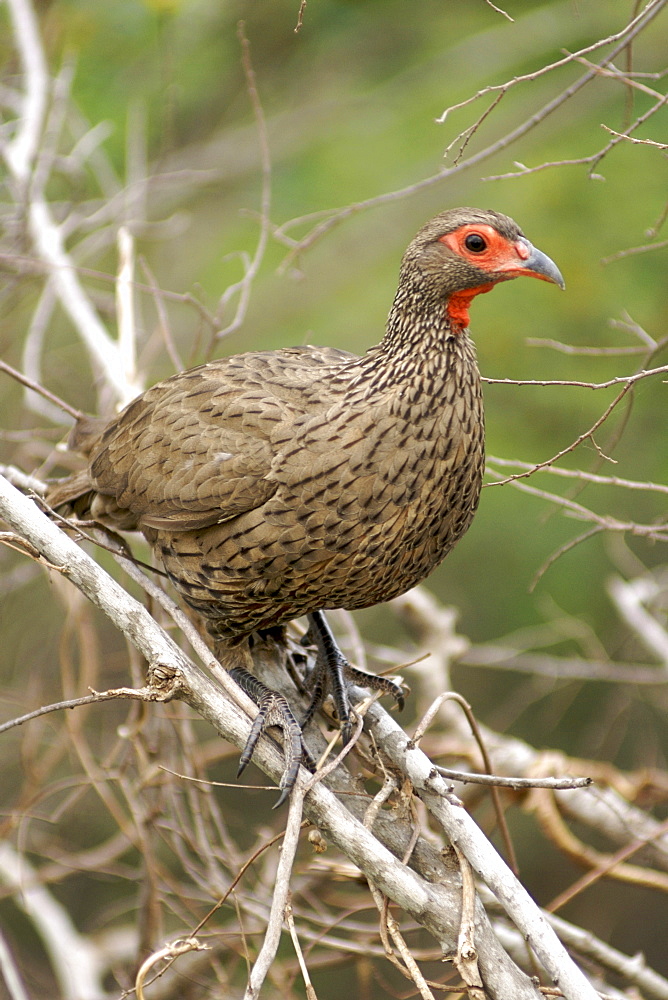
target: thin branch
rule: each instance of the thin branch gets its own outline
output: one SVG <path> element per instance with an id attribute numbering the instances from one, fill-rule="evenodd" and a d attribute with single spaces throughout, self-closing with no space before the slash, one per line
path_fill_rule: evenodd
<path id="1" fill-rule="evenodd" d="M 289 898 L 290 880 L 302 826 L 303 801 L 305 793 L 303 787 L 296 787 L 291 794 L 287 821 L 278 865 L 276 873 L 270 914 L 262 947 L 252 968 L 244 996 L 244 1000 L 256 1000 L 266 977 L 277 953 Z"/>
<path id="2" fill-rule="evenodd" d="M 557 167 L 589 165 L 588 175 L 591 179 L 602 180 L 602 176 L 594 172 L 599 163 L 606 157 L 609 152 L 623 140 L 630 138 L 630 133 L 643 124 L 663 107 L 668 101 L 668 95 L 661 95 L 659 100 L 642 115 L 638 117 L 624 133 L 614 133 L 609 129 L 613 136 L 609 142 L 595 153 L 585 156 L 573 158 L 564 158 L 559 160 L 547 161 L 532 167 L 516 162 L 518 170 L 484 177 L 484 180 L 488 181 L 518 178 Z"/>
<path id="3" fill-rule="evenodd" d="M 597 523 L 594 527 L 569 540 L 560 546 L 550 554 L 546 560 L 539 566 L 530 582 L 528 589 L 532 594 L 542 578 L 553 565 L 564 555 L 584 542 L 606 530 L 606 526 Z"/>
<path id="4" fill-rule="evenodd" d="M 468 993 L 471 1000 L 485 1000 L 486 994 L 484 990 L 479 968 L 477 950 L 475 944 L 475 906 L 476 892 L 473 870 L 468 860 L 456 843 L 452 844 L 459 863 L 462 879 L 462 899 L 460 928 L 456 955 L 454 960 L 460 974 L 468 987 Z"/>
<path id="5" fill-rule="evenodd" d="M 668 673 L 668 632 L 658 619 L 649 613 L 645 606 L 646 602 L 659 597 L 661 591 L 656 582 L 650 578 L 642 578 L 631 581 L 626 581 L 617 576 L 610 579 L 608 583 L 608 592 L 621 616 L 633 630 L 648 651 L 660 661 Z"/>
<path id="6" fill-rule="evenodd" d="M 662 143 L 649 139 L 641 139 L 631 136 L 628 132 L 620 133 L 602 123 L 601 127 L 614 136 L 620 139 L 625 139 L 634 144 L 651 146 L 663 150 L 668 150 L 668 143 Z M 665 103 L 666 99 L 661 102 Z"/>
<path id="7" fill-rule="evenodd" d="M 145 1000 L 144 987 L 147 975 L 158 962 L 166 961 L 168 965 L 160 971 L 153 981 L 165 972 L 173 963 L 180 956 L 193 951 L 210 950 L 210 945 L 199 942 L 195 937 L 186 939 L 179 939 L 164 946 L 150 955 L 141 965 L 136 975 L 135 986 L 137 1000 Z"/>
<path id="8" fill-rule="evenodd" d="M 20 112 L 17 116 L 17 130 L 13 140 L 6 147 L 5 156 L 12 174 L 26 186 L 41 141 L 44 119 L 46 111 L 49 81 L 48 69 L 40 41 L 38 23 L 31 3 L 26 0 L 6 0 L 13 23 L 13 31 L 23 72 L 24 88 Z"/>
<path id="9" fill-rule="evenodd" d="M 561 107 L 597 76 L 593 71 L 589 71 L 522 123 L 488 146 L 457 164 L 443 169 L 428 177 L 399 189 L 366 199 L 337 209 L 325 210 L 292 220 L 274 231 L 275 236 L 292 248 L 283 264 L 284 270 L 298 254 L 308 249 L 334 227 L 359 212 L 393 202 L 421 192 L 483 162 L 512 145 Z M 618 42 L 606 58 L 612 61 L 661 11 L 668 0 L 651 0 L 640 14 L 618 33 L 598 42 L 576 54 L 582 54 L 607 44 Z M 438 121 L 443 121 L 449 113 L 494 90 L 507 89 L 525 78 L 520 76 L 505 84 L 494 87 L 485 88 L 471 98 L 447 109 Z M 301 240 L 295 240 L 287 236 L 287 230 L 299 224 L 322 219 Z M 573 60 L 573 55 L 529 75 L 526 79 L 532 79 Z"/>
<path id="10" fill-rule="evenodd" d="M 137 379 L 136 354 L 136 328 L 134 294 L 135 258 L 134 240 L 130 231 L 126 226 L 120 226 L 117 235 L 119 266 L 116 284 L 116 294 L 118 337 L 118 351 L 125 375 L 130 384 L 135 384 Z"/>
<path id="11" fill-rule="evenodd" d="M 556 476 L 605 486 L 609 486 L 641 491 L 664 493 L 668 494 L 668 485 L 647 481 L 637 481 L 615 476 L 604 476 L 588 472 L 581 469 L 569 469 L 551 465 L 538 470 Z M 487 456 L 491 465 L 504 467 L 519 468 L 532 472 L 537 470 L 533 463 L 510 459 L 502 459 L 497 456 Z"/>
<path id="12" fill-rule="evenodd" d="M 582 65 L 592 70 L 599 76 L 618 81 L 628 88 L 637 90 L 645 94 L 661 101 L 665 100 L 665 95 L 654 89 L 643 84 L 636 74 L 629 73 L 618 69 L 609 61 L 602 65 L 597 65 L 582 57 L 578 57 L 577 61 Z M 665 74 L 659 73 L 655 74 L 643 74 L 643 77 L 658 80 L 662 79 Z M 622 137 L 627 133 L 612 133 Z"/>
<path id="13" fill-rule="evenodd" d="M 656 666 L 637 665 L 574 657 L 562 657 L 520 650 L 510 645 L 486 643 L 468 649 L 459 662 L 471 667 L 506 670 L 546 677 L 591 681 L 601 681 L 615 684 L 662 685 L 668 678 L 668 674 Z"/>
<path id="14" fill-rule="evenodd" d="M 429 985 L 422 974 L 399 929 L 397 922 L 389 910 L 389 900 L 380 893 L 373 883 L 369 881 L 369 888 L 380 915 L 380 932 L 386 955 L 395 967 L 408 979 L 413 982 L 423 1000 L 435 1000 Z M 389 939 L 390 936 L 404 964 L 395 955 Z"/>
<path id="15" fill-rule="evenodd" d="M 526 342 L 528 346 L 547 347 L 564 354 L 575 356 L 582 356 L 605 357 L 646 355 L 646 348 L 639 346 L 617 347 L 593 347 L 569 344 L 547 338 L 527 338 Z"/>
<path id="16" fill-rule="evenodd" d="M 588 382 L 573 380 L 529 380 L 499 379 L 483 377 L 482 381 L 491 384 L 502 384 L 523 386 L 527 385 L 540 386 L 567 386 L 585 388 L 595 390 L 609 388 L 618 385 L 622 385 L 628 388 L 642 379 L 656 375 L 668 373 L 668 365 L 663 365 L 652 369 L 644 370 L 628 376 L 618 376 L 603 382 Z"/>
<path id="17" fill-rule="evenodd" d="M 111 689 L 103 692 L 93 692 L 92 694 L 47 705 L 24 715 L 13 719 L 0 725 L 0 734 L 22 725 L 34 719 L 56 711 L 69 710 L 83 706 L 100 703 L 111 700 L 126 699 L 145 701 L 156 701 L 160 699 L 155 690 L 149 687 L 138 689 L 123 687 L 115 689 Z"/>
<path id="18" fill-rule="evenodd" d="M 496 5 L 490 0 L 485 0 L 488 6 L 489 6 L 495 11 L 500 14 L 513 24 L 514 22 L 514 18 L 510 16 L 507 12 Z"/>
<path id="19" fill-rule="evenodd" d="M 303 25 L 303 19 L 305 11 L 307 4 L 307 0 L 300 0 L 300 4 L 298 12 L 297 22 L 293 32 L 298 33 Z"/>
<path id="20" fill-rule="evenodd" d="M 513 487 L 531 495 L 541 498 L 562 508 L 578 520 L 589 521 L 608 531 L 623 532 L 657 541 L 668 541 L 668 520 L 647 524 L 631 521 L 623 521 L 608 515 L 600 515 L 578 503 L 560 495 L 536 488 L 517 481 L 527 474 L 520 474 L 503 481 L 512 483 Z M 499 481 L 489 485 L 500 485 Z"/>
<path id="21" fill-rule="evenodd" d="M 505 93 L 515 86 L 522 83 L 531 82 L 553 71 L 576 61 L 583 56 L 611 44 L 618 42 L 622 43 L 607 57 L 606 62 L 612 59 L 627 46 L 629 36 L 634 37 L 645 25 L 645 16 L 655 17 L 665 4 L 665 0 L 653 0 L 619 32 L 598 40 L 594 43 L 574 53 L 567 53 L 563 58 L 527 74 L 517 76 L 503 84 L 486 86 L 474 95 L 459 103 L 448 107 L 436 121 L 442 124 L 452 112 L 465 107 L 482 97 L 490 93 L 500 92 Z"/>
<path id="22" fill-rule="evenodd" d="M 489 483 L 484 484 L 484 486 L 497 486 L 523 479 L 542 469 L 553 465 L 566 455 L 573 451 L 586 440 L 593 440 L 593 435 L 598 428 L 603 425 L 613 411 L 624 398 L 633 385 L 633 381 L 628 380 L 622 389 L 612 401 L 603 413 L 588 430 L 579 435 L 571 444 L 564 448 L 548 459 L 536 464 L 531 471 L 526 471 Z M 576 510 L 580 513 L 584 513 L 588 517 L 591 513 L 579 505 L 572 504 L 571 509 Z M 571 501 L 564 501 L 564 505 L 571 506 Z M 558 498 L 558 502 L 562 502 L 563 498 Z"/>
<path id="23" fill-rule="evenodd" d="M 458 705 L 464 713 L 482 758 L 484 767 L 488 776 L 492 774 L 492 766 L 483 737 L 470 704 L 457 692 L 447 691 L 437 698 L 419 724 L 413 737 L 413 741 L 417 745 L 428 724 L 436 715 L 441 705 L 446 701 L 451 701 Z M 491 796 L 498 824 L 504 843 L 508 859 L 509 866 L 515 875 L 519 874 L 516 855 L 495 782 L 490 782 Z"/>
<path id="24" fill-rule="evenodd" d="M 248 308 L 252 286 L 258 272 L 265 253 L 271 228 L 270 220 L 272 175 L 271 160 L 266 124 L 250 53 L 250 45 L 246 36 L 244 21 L 238 23 L 238 35 L 242 53 L 242 64 L 246 80 L 246 86 L 254 114 L 259 142 L 262 171 L 260 230 L 254 254 L 250 260 L 244 260 L 244 276 L 240 281 L 229 286 L 220 299 L 216 313 L 217 318 L 222 316 L 227 305 L 234 296 L 238 295 L 237 306 L 233 317 L 228 324 L 216 333 L 216 340 L 221 339 L 237 330 L 243 322 Z"/>
<path id="25" fill-rule="evenodd" d="M 289 896 L 286 906 L 286 911 L 285 918 L 298 961 L 304 982 L 306 995 L 307 1000 L 317 1000 L 317 995 L 311 981 L 297 933 L 292 906 L 291 896 Z"/>
<path id="26" fill-rule="evenodd" d="M 461 782 L 485 785 L 492 785 L 512 788 L 516 790 L 535 788 L 549 788 L 555 790 L 566 790 L 576 788 L 587 787 L 593 783 L 592 777 L 564 778 L 531 778 L 509 777 L 491 774 L 478 774 L 454 770 L 436 765 L 437 770 L 443 777 Z"/>
<path id="27" fill-rule="evenodd" d="M 30 1000 L 28 993 L 25 987 L 4 934 L 0 931 L 0 974 L 8 992 L 9 1000 Z"/>
<path id="28" fill-rule="evenodd" d="M 641 254 L 657 250 L 664 249 L 668 244 L 668 240 L 663 240 L 658 242 L 645 244 L 639 246 L 633 247 L 618 251 L 601 259 L 601 264 L 606 265 L 617 260 L 630 256 Z"/>
<path id="29" fill-rule="evenodd" d="M 164 343 L 175 371 L 179 372 L 184 370 L 185 366 L 178 352 L 172 336 L 168 317 L 164 303 L 165 293 L 160 289 L 157 281 L 145 258 L 141 256 L 140 263 L 150 287 Z M 141 287 L 135 284 L 136 288 Z"/>
<path id="30" fill-rule="evenodd" d="M 76 420 L 80 419 L 84 416 L 83 412 L 73 407 L 68 403 L 49 391 L 44 387 L 21 373 L 4 361 L 0 360 L 0 370 L 6 373 L 18 382 L 44 398 L 55 405 Z"/>

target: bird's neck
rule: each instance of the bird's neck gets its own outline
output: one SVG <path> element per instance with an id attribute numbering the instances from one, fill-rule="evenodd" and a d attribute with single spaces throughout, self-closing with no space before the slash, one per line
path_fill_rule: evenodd
<path id="1" fill-rule="evenodd" d="M 411 381 L 415 378 L 440 381 L 456 379 L 460 372 L 476 371 L 475 348 L 466 328 L 453 321 L 448 308 L 448 298 L 440 294 L 430 294 L 423 284 L 414 288 L 410 281 L 403 280 L 400 284 L 388 317 L 385 336 L 379 344 L 371 348 L 361 359 L 362 378 L 367 377 L 370 383 L 380 389 L 395 383 Z"/>

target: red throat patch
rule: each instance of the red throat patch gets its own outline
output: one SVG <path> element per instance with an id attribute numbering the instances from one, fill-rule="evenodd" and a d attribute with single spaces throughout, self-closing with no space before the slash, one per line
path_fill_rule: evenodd
<path id="1" fill-rule="evenodd" d="M 447 300 L 445 304 L 445 312 L 450 325 L 456 332 L 468 327 L 470 321 L 469 312 L 470 304 L 473 298 L 479 294 L 491 291 L 495 283 L 491 282 L 457 292 L 451 295 Z"/>

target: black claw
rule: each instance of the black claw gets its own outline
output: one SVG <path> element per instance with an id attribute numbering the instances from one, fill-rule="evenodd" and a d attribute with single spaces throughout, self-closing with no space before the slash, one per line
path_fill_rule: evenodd
<path id="1" fill-rule="evenodd" d="M 353 728 L 352 721 L 350 718 L 341 726 L 342 746 L 345 747 L 349 744 L 352 738 L 353 732 Z"/>
<path id="2" fill-rule="evenodd" d="M 266 724 L 266 714 L 261 708 L 253 723 L 243 751 L 240 757 L 237 778 L 239 778 L 251 760 L 256 748 L 259 737 Z"/>
<path id="3" fill-rule="evenodd" d="M 239 762 L 237 777 L 241 775 L 253 757 L 260 736 L 268 727 L 277 726 L 283 730 L 284 744 L 285 768 L 280 784 L 281 794 L 274 808 L 277 808 L 285 802 L 296 782 L 300 765 L 303 761 L 310 770 L 315 770 L 315 765 L 302 740 L 302 730 L 294 716 L 285 698 L 262 683 L 248 671 L 241 667 L 234 667 L 229 673 L 239 685 L 258 705 L 258 714 L 254 720 Z"/>
<path id="4" fill-rule="evenodd" d="M 294 785 L 294 781 L 293 784 L 288 787 L 287 785 L 283 788 L 278 799 L 272 808 L 272 810 L 277 809 L 282 806 L 289 797 L 291 790 Z"/>

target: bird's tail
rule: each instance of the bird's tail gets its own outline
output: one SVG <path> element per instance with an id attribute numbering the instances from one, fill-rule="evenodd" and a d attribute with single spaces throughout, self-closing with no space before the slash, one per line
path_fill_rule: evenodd
<path id="1" fill-rule="evenodd" d="M 93 487 L 87 470 L 82 470 L 51 484 L 47 490 L 46 501 L 52 508 L 56 509 L 68 505 L 78 516 L 86 516 L 90 505 L 90 497 Z M 108 421 L 104 418 L 95 417 L 80 413 L 69 436 L 67 446 L 69 451 L 89 458 L 94 450 Z"/>

